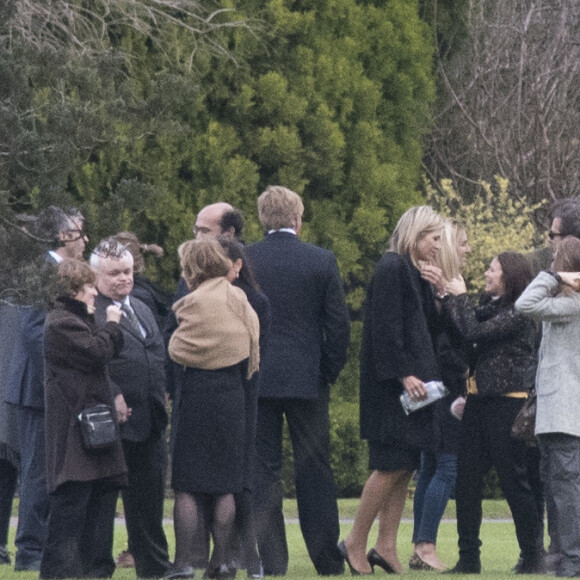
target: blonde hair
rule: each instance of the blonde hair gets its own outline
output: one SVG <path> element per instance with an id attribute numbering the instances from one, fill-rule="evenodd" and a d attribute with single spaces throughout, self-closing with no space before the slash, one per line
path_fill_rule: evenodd
<path id="1" fill-rule="evenodd" d="M 418 242 L 425 236 L 433 232 L 442 230 L 444 223 L 444 219 L 430 207 L 431 206 L 416 206 L 409 209 L 401 216 L 389 241 L 389 250 L 398 254 L 409 257 L 416 265 L 414 257 L 414 251 Z"/>
<path id="2" fill-rule="evenodd" d="M 265 191 L 258 197 L 258 206 L 259 220 L 265 230 L 278 230 L 285 227 L 294 227 L 297 219 L 301 217 L 304 211 L 304 206 L 301 197 L 293 191 L 285 187 L 276 185 L 272 185 L 267 187 Z"/>
<path id="3" fill-rule="evenodd" d="M 212 238 L 205 238 L 186 241 L 178 247 L 178 253 L 183 276 L 189 289 L 194 290 L 204 281 L 214 278 L 226 276 L 231 266 L 231 262 L 227 256 L 225 251 L 217 240 Z"/>
<path id="4" fill-rule="evenodd" d="M 443 277 L 448 281 L 459 276 L 461 272 L 460 262 L 457 250 L 457 243 L 459 232 L 465 229 L 455 219 L 445 219 L 441 237 L 441 248 L 437 256 L 435 263 L 443 272 Z"/>

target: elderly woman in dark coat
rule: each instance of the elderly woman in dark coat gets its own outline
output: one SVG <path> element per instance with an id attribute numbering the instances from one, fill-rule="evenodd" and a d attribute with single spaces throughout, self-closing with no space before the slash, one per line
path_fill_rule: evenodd
<path id="1" fill-rule="evenodd" d="M 376 564 L 389 573 L 400 573 L 402 569 L 397 553 L 397 534 L 411 476 L 420 464 L 421 445 L 430 438 L 424 430 L 430 426 L 431 409 L 425 408 L 406 417 L 398 398 L 405 390 L 414 401 L 426 398 L 424 382 L 440 379 L 434 344 L 438 316 L 430 284 L 421 277 L 420 264 L 433 262 L 439 251 L 443 219 L 428 206 L 413 207 L 401 217 L 390 241 L 389 251 L 381 257 L 369 286 L 365 303 L 360 388 L 361 435 L 369 441 L 371 475 L 365 485 L 352 531 L 338 546 L 353 574 L 369 574 Z M 380 522 L 375 548 L 365 555 L 369 531 L 378 514 Z"/>
<path id="2" fill-rule="evenodd" d="M 107 312 L 107 324 L 100 330 L 96 329 L 93 317 L 96 275 L 87 263 L 75 260 L 64 260 L 59 267 L 59 283 L 63 291 L 58 297 L 56 307 L 47 315 L 44 334 L 45 376 L 47 484 L 50 497 L 50 511 L 47 540 L 44 548 L 40 571 L 40 578 L 70 578 L 111 576 L 114 570 L 114 563 L 111 558 L 113 522 L 107 530 L 95 528 L 96 516 L 103 502 L 120 487 L 126 484 L 126 467 L 120 440 L 110 448 L 97 451 L 88 451 L 83 448 L 77 417 L 82 410 L 95 404 L 105 404 L 115 408 L 107 372 L 107 363 L 122 348 L 123 338 L 118 324 L 121 314 L 120 309 L 111 305 Z"/>

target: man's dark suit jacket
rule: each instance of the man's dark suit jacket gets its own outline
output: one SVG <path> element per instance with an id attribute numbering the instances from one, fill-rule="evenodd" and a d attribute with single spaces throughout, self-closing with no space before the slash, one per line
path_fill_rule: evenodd
<path id="1" fill-rule="evenodd" d="M 266 236 L 264 240 L 247 248 L 247 255 L 261 289 L 270 301 L 272 312 L 272 321 L 268 338 L 268 347 L 260 363 L 260 397 L 316 399 L 319 394 L 319 385 L 334 382 L 345 363 L 349 338 L 349 318 L 336 261 L 332 252 L 302 241 L 294 234 L 287 232 L 276 232 Z"/>
<path id="2" fill-rule="evenodd" d="M 165 349 L 162 335 L 157 325 L 154 315 L 148 307 L 136 298 L 130 297 L 130 304 L 147 334 L 145 338 L 122 316 L 120 324 L 123 332 L 125 342 L 122 352 L 109 363 L 110 377 L 117 391 L 113 394 L 122 393 L 128 407 L 132 408 L 132 413 L 127 423 L 121 426 L 122 439 L 134 442 L 143 442 L 153 433 L 160 433 L 167 425 L 167 416 L 165 408 Z M 95 315 L 98 326 L 104 325 L 106 321 L 106 309 L 113 301 L 99 293 L 95 301 L 96 311 Z"/>
<path id="3" fill-rule="evenodd" d="M 5 400 L 9 403 L 23 407 L 44 411 L 44 357 L 43 346 L 44 324 L 46 316 L 46 310 L 37 307 L 21 306 L 20 330 L 17 338 L 11 363 Z M 49 253 L 45 260 L 46 267 L 53 268 L 58 264 Z"/>
<path id="4" fill-rule="evenodd" d="M 21 312 L 20 321 L 20 330 L 17 337 L 14 352 L 9 371 L 9 376 L 6 393 L 6 402 L 24 407 L 40 410 L 44 410 L 44 363 L 43 346 L 44 324 L 46 316 L 45 311 L 30 307 L 20 307 Z"/>

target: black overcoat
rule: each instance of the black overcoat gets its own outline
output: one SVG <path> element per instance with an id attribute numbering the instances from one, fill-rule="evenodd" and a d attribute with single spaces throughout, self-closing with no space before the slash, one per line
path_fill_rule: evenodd
<path id="1" fill-rule="evenodd" d="M 97 331 L 92 315 L 88 314 L 85 303 L 65 298 L 56 308 L 47 314 L 44 333 L 45 375 L 45 413 L 47 478 L 49 493 L 63 484 L 72 481 L 83 482 L 104 478 L 112 478 L 115 485 L 125 485 L 127 469 L 120 440 L 112 449 L 89 452 L 82 447 L 77 417 L 83 408 L 97 404 L 106 404 L 114 406 L 113 396 L 107 371 L 107 363 L 123 346 L 123 337 L 118 324 L 110 322 Z"/>
<path id="2" fill-rule="evenodd" d="M 399 399 L 403 389 L 401 378 L 412 375 L 424 381 L 441 380 L 433 339 L 436 333 L 438 317 L 430 285 L 422 279 L 419 272 L 409 259 L 392 252 L 386 252 L 378 262 L 367 292 L 364 310 L 363 341 L 361 350 L 360 405 L 361 435 L 364 439 L 386 442 L 395 440 L 421 446 L 428 437 L 431 424 L 431 409 L 425 408 L 407 416 L 403 412 Z"/>
<path id="3" fill-rule="evenodd" d="M 262 241 L 247 247 L 247 257 L 262 291 L 268 297 L 271 307 L 271 324 L 265 351 L 261 356 L 259 377 L 260 397 L 317 399 L 321 387 L 335 382 L 346 361 L 350 332 L 349 316 L 335 256 L 329 251 L 302 241 L 291 232 L 275 232 L 267 235 Z"/>

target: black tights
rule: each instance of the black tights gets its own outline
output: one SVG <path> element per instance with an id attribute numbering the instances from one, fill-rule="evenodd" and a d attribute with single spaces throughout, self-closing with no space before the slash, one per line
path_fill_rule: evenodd
<path id="1" fill-rule="evenodd" d="M 211 533 L 213 538 L 214 548 L 210 567 L 214 568 L 222 564 L 227 564 L 228 548 L 232 535 L 235 519 L 235 503 L 233 494 L 218 495 L 200 494 L 190 494 L 186 492 L 175 492 L 174 521 L 176 545 L 175 567 L 181 569 L 193 565 L 195 538 L 201 534 L 207 535 L 206 522 L 211 519 L 212 523 Z M 205 518 L 205 511 L 212 508 L 212 518 Z"/>

